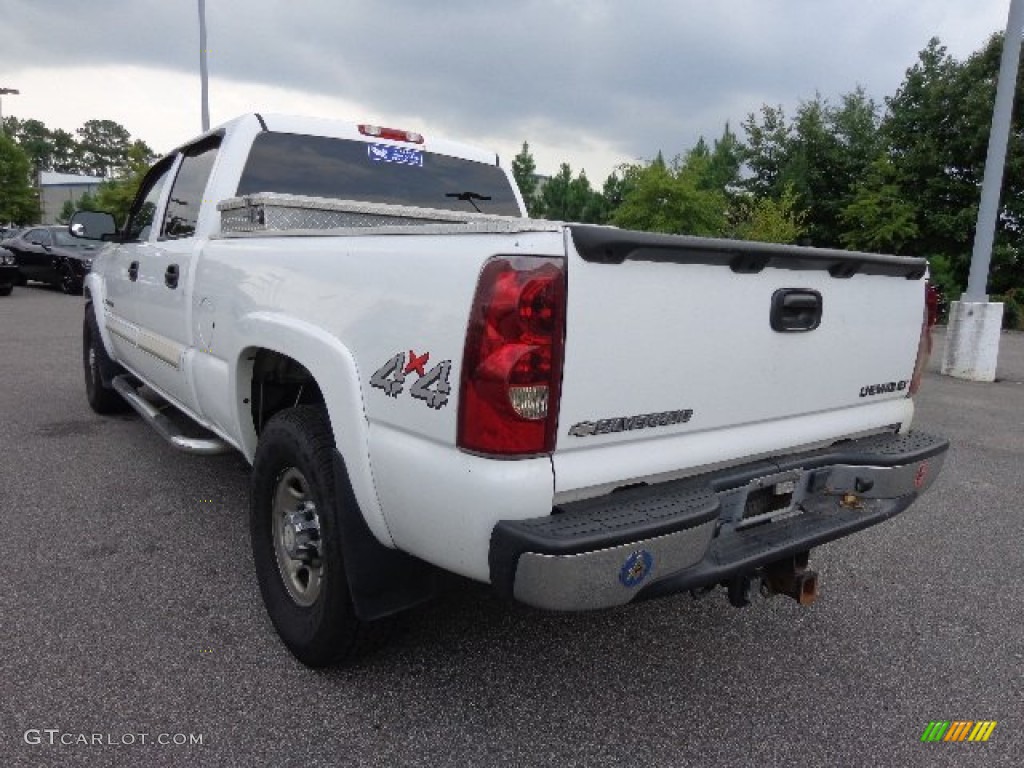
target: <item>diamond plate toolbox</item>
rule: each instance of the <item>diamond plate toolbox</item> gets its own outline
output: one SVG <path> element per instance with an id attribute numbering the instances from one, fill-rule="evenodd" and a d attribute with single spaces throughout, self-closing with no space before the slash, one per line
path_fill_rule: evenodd
<path id="1" fill-rule="evenodd" d="M 216 205 L 221 214 L 221 231 L 225 234 L 291 230 L 358 229 L 439 224 L 496 223 L 509 221 L 506 217 L 450 211 L 272 193 L 259 193 L 224 200 Z"/>

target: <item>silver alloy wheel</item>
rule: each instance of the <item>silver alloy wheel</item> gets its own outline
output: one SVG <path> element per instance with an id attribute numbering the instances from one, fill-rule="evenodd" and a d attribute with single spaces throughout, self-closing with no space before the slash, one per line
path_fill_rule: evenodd
<path id="1" fill-rule="evenodd" d="M 290 597 L 299 606 L 308 607 L 315 603 L 320 593 L 324 572 L 324 565 L 320 550 L 320 525 L 315 505 L 310 496 L 309 485 L 304 476 L 297 468 L 293 467 L 283 472 L 279 477 L 276 484 L 271 512 L 275 557 L 283 582 Z"/>

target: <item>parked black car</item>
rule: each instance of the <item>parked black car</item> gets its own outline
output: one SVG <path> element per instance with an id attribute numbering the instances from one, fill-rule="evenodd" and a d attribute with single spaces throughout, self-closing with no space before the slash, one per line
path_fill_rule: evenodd
<path id="1" fill-rule="evenodd" d="M 14 285 L 19 279 L 19 270 L 16 264 L 14 254 L 0 246 L 0 296 L 6 296 L 11 293 Z"/>
<path id="2" fill-rule="evenodd" d="M 98 244 L 73 238 L 63 226 L 41 226 L 26 229 L 13 238 L 3 240 L 0 245 L 13 253 L 23 281 L 32 280 L 48 283 L 62 289 L 65 293 L 74 294 L 81 293 L 84 277 L 89 272 Z"/>

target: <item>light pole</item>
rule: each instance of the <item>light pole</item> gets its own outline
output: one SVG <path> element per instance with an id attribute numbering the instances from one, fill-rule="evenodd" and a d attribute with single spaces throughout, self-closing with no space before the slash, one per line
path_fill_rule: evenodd
<path id="1" fill-rule="evenodd" d="M 209 128 L 208 83 L 207 60 L 207 40 L 205 10 L 205 0 L 198 0 L 200 45 L 200 66 L 201 88 L 201 118 L 202 132 L 206 132 Z"/>
<path id="2" fill-rule="evenodd" d="M 2 103 L 2 95 L 19 95 L 20 91 L 18 89 L 6 88 L 0 88 L 0 135 L 5 135 L 5 131 L 3 122 Z"/>
<path id="3" fill-rule="evenodd" d="M 1011 0 L 998 80 L 973 251 L 967 289 L 959 301 L 952 303 L 941 370 L 943 374 L 965 379 L 992 382 L 995 378 L 1004 304 L 988 300 L 987 285 L 1005 165 L 1006 150 L 1012 123 L 1012 110 L 1016 87 L 1022 35 L 1024 31 L 1024 0 Z"/>
<path id="4" fill-rule="evenodd" d="M 1024 31 L 1024 0 L 1011 0 L 1010 10 L 1002 55 L 982 189 L 982 195 L 968 285 L 964 300 L 979 302 L 988 302 L 987 282 L 999 205 L 1008 141 L 1012 120 L 1012 110 L 1016 87 L 1022 31 Z"/>

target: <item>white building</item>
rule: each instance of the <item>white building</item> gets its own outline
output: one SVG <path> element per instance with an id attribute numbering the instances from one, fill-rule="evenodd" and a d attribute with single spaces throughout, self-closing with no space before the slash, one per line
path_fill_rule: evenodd
<path id="1" fill-rule="evenodd" d="M 39 184 L 41 195 L 42 224 L 55 224 L 66 201 L 76 201 L 85 193 L 95 194 L 100 184 L 105 180 L 101 177 L 78 175 L 45 171 L 39 173 Z"/>

